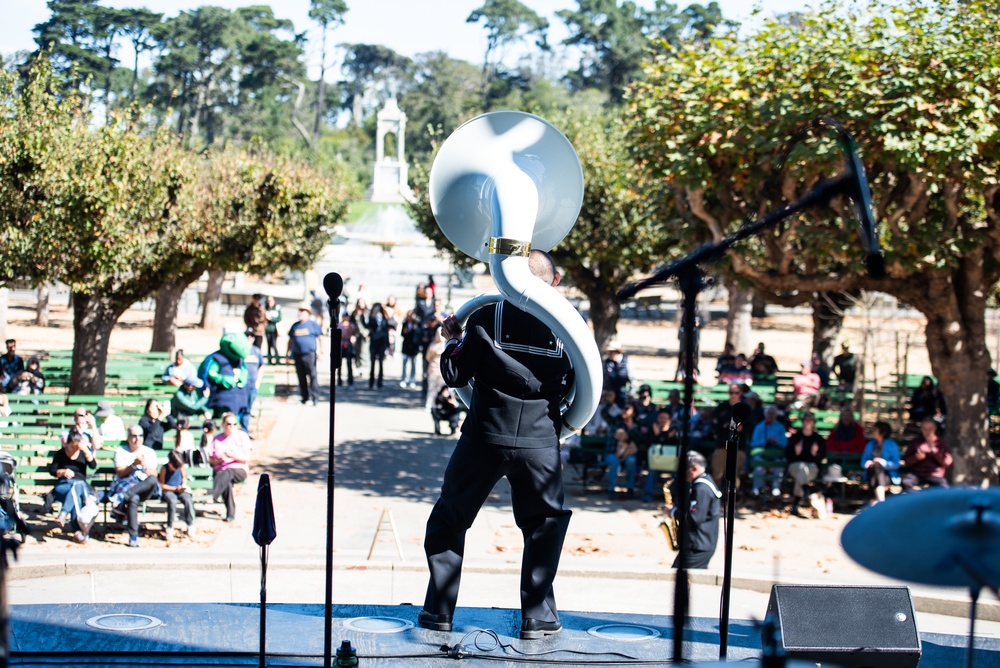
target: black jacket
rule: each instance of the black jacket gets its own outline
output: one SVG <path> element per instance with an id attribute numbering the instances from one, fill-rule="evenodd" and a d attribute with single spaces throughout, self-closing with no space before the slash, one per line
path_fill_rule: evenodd
<path id="1" fill-rule="evenodd" d="M 562 344 L 546 325 L 535 317 L 508 304 L 502 302 L 476 311 L 468 321 L 464 341 L 448 344 L 441 358 L 442 377 L 449 387 L 462 387 L 474 378 L 473 395 L 469 414 L 462 427 L 463 434 L 469 430 L 487 443 L 498 446 L 525 448 L 557 446 L 561 426 L 560 403 L 572 381 L 572 366 Z"/>
<path id="2" fill-rule="evenodd" d="M 702 552 L 706 551 L 713 552 L 717 546 L 719 530 L 719 519 L 721 515 L 721 494 L 710 476 L 706 473 L 701 475 L 691 483 L 690 492 L 690 513 L 684 513 L 678 508 L 674 510 L 678 522 L 688 522 L 687 527 L 689 534 L 689 546 L 691 550 Z"/>

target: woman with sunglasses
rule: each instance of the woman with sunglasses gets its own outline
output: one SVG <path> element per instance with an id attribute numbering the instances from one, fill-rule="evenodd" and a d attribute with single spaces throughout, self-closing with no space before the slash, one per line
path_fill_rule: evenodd
<path id="1" fill-rule="evenodd" d="M 234 484 L 246 480 L 249 473 L 248 463 L 251 455 L 252 445 L 247 433 L 238 428 L 237 416 L 231 412 L 227 412 L 222 415 L 222 432 L 214 437 L 207 448 L 208 460 L 214 471 L 214 484 L 211 494 L 216 501 L 221 497 L 226 506 L 226 516 L 224 521 L 231 522 L 235 520 Z"/>

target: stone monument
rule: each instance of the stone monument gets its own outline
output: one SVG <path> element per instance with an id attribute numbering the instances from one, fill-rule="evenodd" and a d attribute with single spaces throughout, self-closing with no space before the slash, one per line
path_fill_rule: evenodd
<path id="1" fill-rule="evenodd" d="M 398 107 L 396 97 L 389 97 L 377 115 L 376 159 L 374 165 L 372 186 L 366 194 L 366 199 L 374 202 L 401 203 L 410 198 L 411 192 L 407 184 L 407 176 L 408 166 L 404 158 L 406 114 Z M 386 137 L 391 134 L 396 138 L 396 157 L 387 156 L 385 151 Z"/>

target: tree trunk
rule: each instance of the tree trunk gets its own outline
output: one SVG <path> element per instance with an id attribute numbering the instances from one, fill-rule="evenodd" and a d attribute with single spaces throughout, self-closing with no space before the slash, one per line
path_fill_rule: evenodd
<path id="1" fill-rule="evenodd" d="M 751 314 L 753 318 L 767 318 L 767 301 L 758 293 L 754 291 L 752 302 L 752 310 Z"/>
<path id="2" fill-rule="evenodd" d="M 998 479 L 998 461 L 988 444 L 988 410 L 986 400 L 986 372 L 991 363 L 986 341 L 985 306 L 991 283 L 983 270 L 982 255 L 966 257 L 953 273 L 932 274 L 924 283 L 927 294 L 936 296 L 933 302 L 929 297 L 923 303 L 940 305 L 934 312 L 927 312 L 926 339 L 931 368 L 945 397 L 947 408 L 947 429 L 945 440 L 955 458 L 950 472 L 953 482 L 960 484 L 979 484 L 986 479 L 995 485 Z"/>
<path id="3" fill-rule="evenodd" d="M 46 283 L 40 283 L 37 289 L 37 303 L 35 325 L 42 327 L 47 327 L 49 323 L 50 286 Z"/>
<path id="4" fill-rule="evenodd" d="M 183 276 L 171 282 L 163 284 L 157 292 L 156 297 L 156 306 L 154 318 L 151 352 L 171 352 L 176 345 L 176 325 L 179 303 L 184 291 L 192 279 L 187 276 Z"/>
<path id="5" fill-rule="evenodd" d="M 821 292 L 814 295 L 812 316 L 813 328 L 812 351 L 819 354 L 820 358 L 828 365 L 833 361 L 831 352 L 841 331 L 846 311 L 855 302 L 849 293 L 837 292 Z"/>
<path id="6" fill-rule="evenodd" d="M 753 349 L 751 312 L 753 291 L 734 282 L 730 282 L 727 286 L 729 298 L 726 333 L 726 342 L 733 345 L 737 353 L 741 352 L 747 354 Z"/>
<path id="7" fill-rule="evenodd" d="M 321 43 L 321 67 L 317 87 L 316 110 L 316 114 L 313 131 L 313 142 L 315 146 L 319 145 L 325 102 L 325 80 L 326 58 L 326 47 L 327 27 L 326 23 L 321 23 L 322 36 Z"/>
<path id="8" fill-rule="evenodd" d="M 73 301 L 74 323 L 73 364 L 70 377 L 69 394 L 103 395 L 105 391 L 107 357 L 111 332 L 121 314 L 126 308 L 103 297 L 75 292 Z"/>
<path id="9" fill-rule="evenodd" d="M 609 293 L 599 290 L 587 293 L 590 304 L 589 315 L 598 349 L 603 353 L 608 343 L 617 333 L 617 324 L 620 313 L 618 302 L 615 298 L 613 292 Z"/>
<path id="10" fill-rule="evenodd" d="M 225 271 L 213 270 L 209 272 L 205 295 L 204 296 L 202 317 L 200 325 L 203 329 L 218 329 L 221 325 L 221 298 L 223 285 L 225 277 Z"/>

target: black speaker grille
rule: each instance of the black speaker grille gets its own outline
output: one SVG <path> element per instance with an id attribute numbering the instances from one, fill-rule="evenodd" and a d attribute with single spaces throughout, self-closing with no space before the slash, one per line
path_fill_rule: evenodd
<path id="1" fill-rule="evenodd" d="M 914 613 L 908 587 L 775 585 L 772 589 L 768 610 L 776 619 L 780 627 L 785 651 L 791 656 L 828 656 L 832 653 L 843 657 L 854 655 L 856 661 L 863 654 L 902 653 L 920 655 L 920 642 L 913 617 Z M 842 658 L 841 665 L 860 665 L 853 660 L 844 663 Z"/>

